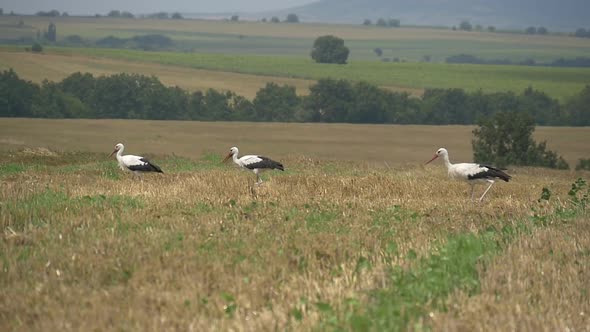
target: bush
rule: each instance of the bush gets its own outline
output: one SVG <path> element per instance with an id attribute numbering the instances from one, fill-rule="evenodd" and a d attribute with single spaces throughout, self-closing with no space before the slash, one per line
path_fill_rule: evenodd
<path id="1" fill-rule="evenodd" d="M 31 51 L 35 53 L 41 53 L 43 50 L 43 48 L 41 44 L 37 42 L 34 42 L 31 48 Z"/>
<path id="2" fill-rule="evenodd" d="M 533 117 L 525 113 L 513 112 L 498 112 L 491 119 L 480 121 L 479 126 L 473 132 L 475 138 L 472 142 L 474 153 L 474 161 L 484 163 L 492 163 L 500 167 L 504 167 L 509 165 L 526 166 L 536 166 L 561 169 L 569 169 L 569 166 L 562 157 L 558 156 L 555 152 L 546 149 L 546 142 L 542 142 L 538 144 L 533 140 L 532 135 L 535 128 Z"/>
<path id="3" fill-rule="evenodd" d="M 297 15 L 292 13 L 291 13 L 287 15 L 285 22 L 290 23 L 299 23 L 299 19 Z"/>
<path id="4" fill-rule="evenodd" d="M 311 55 L 312 59 L 319 63 L 328 63 L 345 64 L 347 60 L 349 54 L 349 50 L 344 44 L 344 40 L 337 37 L 330 35 L 322 36 L 317 38 L 314 43 L 313 48 Z"/>
<path id="5" fill-rule="evenodd" d="M 459 26 L 459 29 L 462 30 L 467 31 L 471 31 L 473 28 L 470 22 L 468 21 L 462 21 Z"/>
<path id="6" fill-rule="evenodd" d="M 64 38 L 64 42 L 75 45 L 83 45 L 84 43 L 84 41 L 81 36 L 77 35 L 70 35 Z"/>
<path id="7" fill-rule="evenodd" d="M 590 171 L 590 158 L 588 159 L 579 159 L 578 164 L 577 164 L 575 169 L 578 170 L 585 170 Z"/>

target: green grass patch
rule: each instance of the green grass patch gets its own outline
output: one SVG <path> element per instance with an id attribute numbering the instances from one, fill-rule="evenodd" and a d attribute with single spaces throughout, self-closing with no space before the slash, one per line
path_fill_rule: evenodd
<path id="1" fill-rule="evenodd" d="M 445 244 L 428 257 L 420 259 L 413 268 L 405 270 L 400 267 L 394 268 L 391 274 L 391 285 L 385 290 L 376 292 L 374 296 L 374 305 L 367 315 L 368 319 L 373 322 L 371 327 L 377 330 L 391 330 L 404 329 L 415 318 L 425 315 L 428 310 L 445 310 L 445 300 L 450 293 L 456 290 L 461 290 L 471 294 L 479 291 L 479 283 L 478 266 L 484 258 L 492 255 L 499 249 L 495 233 L 489 232 L 480 235 L 470 234 L 462 234 L 449 238 Z"/>
<path id="2" fill-rule="evenodd" d="M 143 208 L 144 204 L 139 199 L 122 195 L 115 195 L 111 196 L 101 195 L 97 195 L 77 197 L 71 197 L 64 192 L 47 189 L 42 192 L 21 200 L 15 200 L 9 201 L 0 206 L 0 214 L 5 221 L 3 227 L 10 227 L 16 231 L 22 231 L 27 229 L 27 227 L 43 227 L 68 215 L 82 214 L 83 211 L 92 211 L 93 215 L 103 213 L 109 209 L 115 210 L 115 214 L 119 215 L 126 210 Z"/>
<path id="3" fill-rule="evenodd" d="M 0 177 L 3 176 L 25 172 L 27 168 L 27 167 L 21 164 L 10 163 L 8 164 L 0 164 Z"/>

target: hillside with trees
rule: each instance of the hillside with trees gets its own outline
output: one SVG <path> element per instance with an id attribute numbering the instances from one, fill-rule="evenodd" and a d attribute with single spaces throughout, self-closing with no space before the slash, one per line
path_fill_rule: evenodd
<path id="1" fill-rule="evenodd" d="M 464 20 L 469 20 L 472 24 L 489 25 L 502 28 L 523 28 L 529 26 L 544 26 L 553 30 L 570 30 L 587 26 L 590 9 L 590 1 L 584 0 L 514 0 L 449 0 L 445 1 L 435 0 L 321 0 L 310 4 L 295 8 L 288 9 L 278 14 L 294 13 L 305 21 L 356 23 L 360 24 L 366 19 L 375 21 L 382 17 L 389 17 L 400 19 L 403 25 L 435 25 L 450 26 L 457 25 Z"/>

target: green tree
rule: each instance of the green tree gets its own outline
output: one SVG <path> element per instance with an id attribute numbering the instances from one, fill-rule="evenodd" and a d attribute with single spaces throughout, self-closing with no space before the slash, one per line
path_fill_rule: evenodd
<path id="1" fill-rule="evenodd" d="M 590 29 L 588 32 L 586 29 L 582 28 L 578 28 L 574 34 L 575 37 L 585 38 L 590 37 Z"/>
<path id="2" fill-rule="evenodd" d="M 206 107 L 206 111 L 210 118 L 207 120 L 223 121 L 227 121 L 232 120 L 234 115 L 230 102 L 232 100 L 233 92 L 227 92 L 225 93 L 217 91 L 213 89 L 208 89 L 204 97 L 204 104 Z"/>
<path id="3" fill-rule="evenodd" d="M 349 49 L 344 45 L 344 40 L 340 38 L 330 35 L 320 36 L 315 40 L 311 54 L 312 59 L 319 63 L 326 63 L 345 64 L 348 58 L 349 53 Z"/>
<path id="4" fill-rule="evenodd" d="M 468 21 L 465 20 L 460 23 L 459 28 L 461 30 L 467 31 L 471 31 L 473 29 L 472 24 Z"/>
<path id="5" fill-rule="evenodd" d="M 580 158 L 582 159 L 579 159 L 578 163 L 575 168 L 577 170 L 585 170 L 590 171 L 590 159 L 586 159 Z"/>
<path id="6" fill-rule="evenodd" d="M 300 105 L 300 99 L 296 94 L 295 87 L 286 85 L 281 86 L 273 82 L 271 82 L 258 91 L 253 101 L 253 105 L 256 112 L 256 121 L 264 121 L 287 122 L 293 121 L 295 112 Z"/>
<path id="7" fill-rule="evenodd" d="M 376 23 L 376 26 L 385 27 L 387 26 L 387 21 L 383 18 L 379 18 Z"/>
<path id="8" fill-rule="evenodd" d="M 427 89 L 423 96 L 423 108 L 422 112 L 427 116 L 423 120 L 429 124 L 468 124 L 473 123 L 476 116 L 475 110 L 470 109 L 469 96 L 461 89 Z"/>
<path id="9" fill-rule="evenodd" d="M 527 113 L 533 117 L 536 124 L 545 126 L 550 125 L 554 125 L 565 124 L 567 121 L 567 116 L 557 100 L 550 97 L 545 93 L 541 91 L 535 90 L 531 87 L 527 87 L 519 99 L 519 111 Z"/>
<path id="10" fill-rule="evenodd" d="M 545 35 L 548 34 L 548 29 L 542 26 L 538 28 L 537 29 L 537 33 L 541 35 Z"/>
<path id="11" fill-rule="evenodd" d="M 291 13 L 287 15 L 285 22 L 290 23 L 299 23 L 299 19 L 297 15 L 292 13 Z"/>
<path id="12" fill-rule="evenodd" d="M 391 19 L 391 17 L 388 21 L 388 26 L 393 27 L 400 27 L 401 25 L 401 21 L 398 19 Z"/>
<path id="13" fill-rule="evenodd" d="M 57 38 L 57 33 L 55 24 L 52 22 L 51 22 L 48 27 L 46 38 L 47 40 L 52 42 L 56 42 Z"/>
<path id="14" fill-rule="evenodd" d="M 388 103 L 387 94 L 381 89 L 376 86 L 366 82 L 359 82 L 353 86 L 353 97 L 354 103 L 349 112 L 348 121 L 354 123 L 390 123 L 390 118 L 388 112 L 390 108 Z"/>
<path id="15" fill-rule="evenodd" d="M 368 26 L 372 25 L 372 21 L 370 19 L 366 19 L 363 21 L 363 25 Z"/>
<path id="16" fill-rule="evenodd" d="M 163 19 L 167 19 L 169 18 L 169 14 L 166 12 L 158 12 L 156 13 L 150 14 L 147 16 L 148 18 Z"/>
<path id="17" fill-rule="evenodd" d="M 496 30 L 495 26 L 488 26 L 487 30 L 489 31 L 487 32 L 495 32 Z"/>
<path id="18" fill-rule="evenodd" d="M 230 21 L 235 22 L 239 21 L 239 16 L 237 15 L 232 15 L 230 19 Z"/>
<path id="19" fill-rule="evenodd" d="M 109 17 L 121 17 L 121 12 L 118 10 L 112 10 L 106 15 Z"/>
<path id="20" fill-rule="evenodd" d="M 274 16 L 273 16 L 270 21 L 272 22 L 270 23 L 280 23 L 280 21 L 278 17 Z"/>
<path id="21" fill-rule="evenodd" d="M 88 73 L 83 73 L 78 72 L 70 75 L 62 80 L 59 84 L 60 88 L 65 92 L 71 94 L 75 96 L 87 105 L 93 105 L 93 100 L 96 96 L 95 97 L 95 93 L 97 81 L 92 74 Z"/>
<path id="22" fill-rule="evenodd" d="M 0 72 L 0 117 L 30 117 L 32 114 L 31 109 L 33 97 L 39 93 L 39 87 L 31 82 L 20 79 L 13 69 L 11 69 Z"/>
<path id="23" fill-rule="evenodd" d="M 38 42 L 34 42 L 31 48 L 31 51 L 35 53 L 40 53 L 44 50 L 43 49 L 42 45 Z"/>
<path id="24" fill-rule="evenodd" d="M 537 33 L 537 29 L 533 26 L 531 26 L 527 28 L 526 27 L 525 32 L 527 34 L 535 34 Z"/>
<path id="25" fill-rule="evenodd" d="M 568 125 L 579 126 L 590 126 L 590 85 L 586 85 L 584 89 L 578 94 L 574 96 L 567 101 L 565 105 L 565 112 L 569 117 Z"/>
<path id="26" fill-rule="evenodd" d="M 43 81 L 40 91 L 33 99 L 32 108 L 32 117 L 49 118 L 87 118 L 90 113 L 86 105 L 79 100 L 76 96 L 66 93 L 60 89 L 59 84 L 47 81 Z"/>
<path id="27" fill-rule="evenodd" d="M 172 14 L 171 18 L 174 19 L 183 19 L 183 17 L 181 13 L 177 12 L 176 12 Z"/>
<path id="28" fill-rule="evenodd" d="M 472 142 L 474 154 L 474 161 L 482 163 L 494 163 L 500 167 L 504 167 L 508 165 L 527 166 L 537 166 L 564 169 L 568 169 L 569 167 L 563 158 L 559 156 L 554 152 L 546 149 L 546 143 L 542 142 L 538 144 L 533 140 L 532 136 L 535 126 L 533 118 L 529 114 L 514 111 L 508 112 L 501 111 L 497 113 L 490 119 L 480 120 L 479 127 L 473 130 L 474 138 Z"/>
<path id="29" fill-rule="evenodd" d="M 256 121 L 256 112 L 254 107 L 253 102 L 242 96 L 234 95 L 232 102 L 234 113 L 233 119 L 239 121 Z"/>
<path id="30" fill-rule="evenodd" d="M 310 93 L 305 99 L 304 104 L 309 116 L 307 120 L 315 122 L 348 122 L 349 114 L 354 106 L 354 93 L 353 88 L 350 82 L 345 80 L 324 79 L 320 79 L 317 83 L 310 87 Z"/>

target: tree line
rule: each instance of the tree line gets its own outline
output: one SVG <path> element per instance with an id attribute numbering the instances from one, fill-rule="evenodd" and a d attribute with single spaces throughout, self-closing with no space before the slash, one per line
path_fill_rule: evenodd
<path id="1" fill-rule="evenodd" d="M 550 62 L 541 63 L 536 62 L 534 59 L 530 58 L 517 62 L 506 59 L 492 59 L 488 60 L 469 54 L 459 54 L 450 56 L 445 59 L 445 63 L 458 64 L 475 64 L 498 65 L 513 65 L 536 66 L 563 67 L 590 67 L 590 57 L 578 57 L 571 59 L 559 58 Z"/>
<path id="2" fill-rule="evenodd" d="M 366 82 L 353 82 L 344 80 L 322 79 L 312 86 L 308 96 L 298 96 L 294 87 L 269 83 L 258 91 L 254 99 L 250 100 L 231 91 L 224 92 L 211 89 L 204 91 L 189 92 L 177 87 L 166 87 L 156 77 L 133 74 L 118 74 L 110 76 L 94 76 L 88 73 L 75 73 L 58 82 L 45 81 L 39 85 L 22 79 L 11 69 L 0 72 L 0 117 L 75 118 L 111 118 L 134 119 L 226 121 L 303 122 L 328 122 L 390 124 L 474 124 L 501 111 L 509 111 L 526 114 L 538 125 L 567 126 L 590 126 L 590 86 L 586 86 L 583 90 L 563 104 L 542 92 L 529 87 L 520 94 L 509 92 L 485 93 L 481 91 L 467 92 L 461 89 L 427 89 L 421 99 L 407 93 L 390 91 Z"/>

